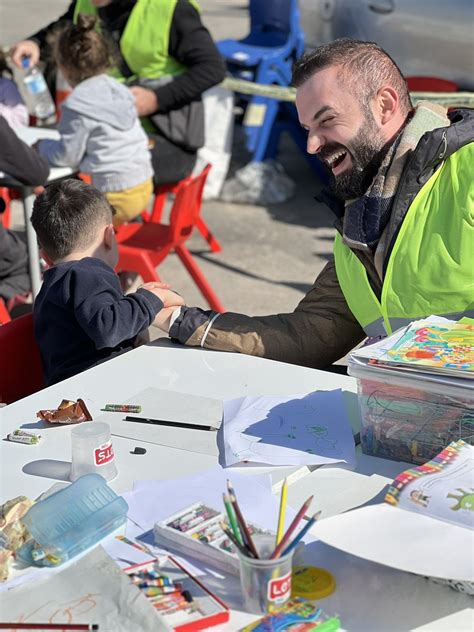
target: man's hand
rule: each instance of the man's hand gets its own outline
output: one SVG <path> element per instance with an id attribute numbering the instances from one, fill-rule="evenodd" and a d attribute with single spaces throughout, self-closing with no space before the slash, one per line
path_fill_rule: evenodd
<path id="1" fill-rule="evenodd" d="M 156 95 L 152 90 L 137 86 L 133 86 L 129 88 L 135 99 L 135 104 L 137 112 L 139 116 L 148 116 L 155 113 L 158 108 L 158 101 Z"/>
<path id="2" fill-rule="evenodd" d="M 184 299 L 178 294 L 169 289 L 170 285 L 169 284 L 154 282 L 149 282 L 141 285 L 139 289 L 145 289 L 151 292 L 156 296 L 161 299 L 163 303 L 165 308 L 169 307 L 174 308 L 179 306 L 184 305 Z"/>
<path id="3" fill-rule="evenodd" d="M 39 47 L 35 41 L 31 40 L 23 40 L 14 45 L 12 52 L 12 60 L 18 67 L 22 67 L 22 57 L 28 57 L 30 61 L 30 66 L 35 66 L 39 62 L 40 56 L 40 51 Z"/>
<path id="4" fill-rule="evenodd" d="M 170 320 L 173 313 L 177 308 L 175 306 L 171 307 L 167 307 L 162 309 L 157 315 L 154 320 L 152 324 L 153 326 L 157 327 L 166 333 L 169 333 L 170 324 Z"/>

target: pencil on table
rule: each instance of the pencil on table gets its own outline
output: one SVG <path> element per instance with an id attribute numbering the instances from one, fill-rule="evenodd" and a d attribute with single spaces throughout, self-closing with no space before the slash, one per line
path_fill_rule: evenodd
<path id="1" fill-rule="evenodd" d="M 277 532 L 275 546 L 278 546 L 283 536 L 286 510 L 287 495 L 288 487 L 287 483 L 287 479 L 285 477 L 281 491 L 280 503 L 279 512 Z"/>
<path id="2" fill-rule="evenodd" d="M 306 500 L 285 533 L 282 539 L 275 549 L 269 559 L 274 559 L 280 556 L 283 549 L 287 547 L 290 538 L 298 524 L 302 518 L 305 514 L 311 503 L 314 497 L 312 496 Z"/>
<path id="3" fill-rule="evenodd" d="M 296 547 L 309 530 L 315 523 L 319 518 L 322 512 L 318 510 L 312 517 L 296 536 L 292 542 L 283 550 L 282 555 L 284 556 Z"/>

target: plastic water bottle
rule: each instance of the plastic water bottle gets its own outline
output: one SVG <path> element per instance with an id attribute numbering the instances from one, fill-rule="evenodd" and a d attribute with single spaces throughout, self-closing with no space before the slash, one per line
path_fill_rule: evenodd
<path id="1" fill-rule="evenodd" d="M 42 122 L 55 118 L 55 105 L 52 98 L 44 77 L 42 73 L 37 66 L 30 67 L 29 58 L 25 57 L 22 60 L 23 71 L 22 80 L 24 88 L 24 99 L 30 113 Z"/>

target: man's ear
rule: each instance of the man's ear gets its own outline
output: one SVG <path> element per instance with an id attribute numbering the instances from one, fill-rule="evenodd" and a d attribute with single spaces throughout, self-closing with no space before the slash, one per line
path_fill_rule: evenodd
<path id="1" fill-rule="evenodd" d="M 104 231 L 103 242 L 106 249 L 108 250 L 112 249 L 115 237 L 115 233 L 114 229 L 113 224 L 109 224 L 105 227 Z"/>
<path id="2" fill-rule="evenodd" d="M 384 125 L 390 122 L 398 114 L 399 108 L 399 97 L 396 91 L 390 86 L 385 86 L 377 92 L 376 105 L 377 113 L 381 124 Z"/>

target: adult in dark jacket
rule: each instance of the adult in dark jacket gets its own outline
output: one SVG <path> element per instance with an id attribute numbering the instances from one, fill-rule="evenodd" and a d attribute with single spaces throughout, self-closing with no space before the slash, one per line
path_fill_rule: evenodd
<path id="1" fill-rule="evenodd" d="M 4 118 L 0 114 L 0 171 L 8 174 L 23 183 L 32 186 L 38 186 L 45 183 L 49 174 L 49 167 L 47 162 L 34 150 L 21 141 L 10 127 Z M 7 301 L 18 294 L 27 293 L 30 288 L 30 281 L 28 271 L 28 256 L 27 247 L 22 233 L 5 229 L 0 220 L 0 296 Z M 0 205 L 4 206 L 4 202 L 0 198 Z M 5 208 L 0 208 L 1 212 Z"/>
<path id="2" fill-rule="evenodd" d="M 13 61 L 19 65 L 23 56 L 29 56 L 32 64 L 37 63 L 40 57 L 48 59 L 48 37 L 61 20 L 75 20 L 78 12 L 96 12 L 100 18 L 103 30 L 111 35 L 117 45 L 117 51 L 119 59 L 118 70 L 125 79 L 129 80 L 131 76 L 141 79 L 157 79 L 170 76 L 170 81 L 151 88 L 136 85 L 130 88 L 134 95 L 138 112 L 141 117 L 178 111 L 185 106 L 200 100 L 203 92 L 221 81 L 225 74 L 225 65 L 207 29 L 202 25 L 196 0 L 74 0 L 64 15 L 29 38 L 16 44 L 13 53 Z M 171 140 L 147 119 L 144 125 L 154 143 L 152 158 L 155 175 L 155 183 L 176 182 L 190 173 L 194 167 L 197 149 Z M 153 41 L 154 50 L 149 49 L 144 42 Z"/>
<path id="3" fill-rule="evenodd" d="M 308 132 L 307 151 L 318 155 L 328 168 L 333 186 L 321 196 L 336 214 L 335 260 L 328 263 L 299 305 L 290 313 L 253 317 L 231 312 L 220 314 L 184 306 L 172 314 L 170 336 L 185 344 L 219 350 L 239 352 L 316 368 L 325 368 L 343 356 L 366 337 L 382 336 L 413 320 L 434 314 L 456 319 L 474 315 L 474 183 L 471 173 L 474 162 L 474 114 L 468 110 L 449 113 L 439 105 L 421 102 L 413 109 L 404 79 L 394 61 L 374 43 L 351 40 L 337 40 L 312 52 L 297 62 L 294 72 L 297 110 L 301 124 Z"/>

